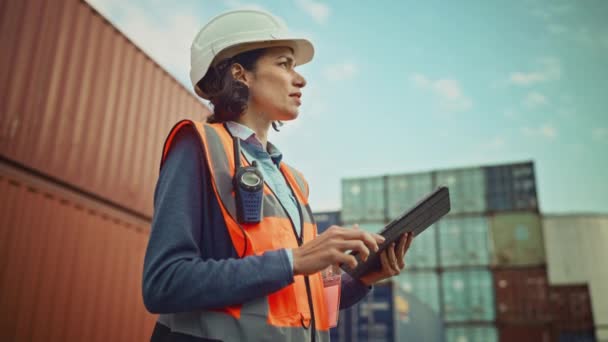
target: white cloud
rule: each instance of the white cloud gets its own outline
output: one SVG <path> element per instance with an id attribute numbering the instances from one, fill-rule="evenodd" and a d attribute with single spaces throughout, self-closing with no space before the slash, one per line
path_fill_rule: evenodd
<path id="1" fill-rule="evenodd" d="M 522 133 L 527 136 L 532 137 L 540 137 L 545 139 L 552 140 L 556 138 L 558 134 L 557 130 L 551 123 L 546 123 L 536 128 L 526 127 L 522 127 Z"/>
<path id="2" fill-rule="evenodd" d="M 509 83 L 522 86 L 528 86 L 537 83 L 552 81 L 558 81 L 561 77 L 561 63 L 556 57 L 546 57 L 539 59 L 538 64 L 540 64 L 540 69 L 535 71 L 525 72 L 517 71 L 519 72 L 512 72 L 509 77 Z"/>
<path id="3" fill-rule="evenodd" d="M 465 96 L 458 81 L 451 79 L 443 79 L 433 80 L 422 74 L 413 74 L 410 79 L 415 86 L 421 89 L 430 90 L 435 96 L 439 98 L 441 108 L 449 112 L 465 111 L 470 109 L 472 107 L 472 103 L 471 99 Z"/>
<path id="4" fill-rule="evenodd" d="M 511 109 L 507 109 L 503 111 L 503 116 L 508 119 L 514 119 L 518 117 L 518 113 L 515 111 Z"/>
<path id="5" fill-rule="evenodd" d="M 322 24 L 326 24 L 329 17 L 330 11 L 329 6 L 321 2 L 312 0 L 296 0 L 296 4 L 300 9 L 304 11 L 314 19 L 317 23 Z"/>
<path id="6" fill-rule="evenodd" d="M 500 136 L 497 136 L 487 143 L 486 146 L 490 149 L 498 149 L 502 148 L 506 146 L 506 142 L 504 138 Z"/>
<path id="7" fill-rule="evenodd" d="M 324 73 L 326 78 L 331 81 L 341 81 L 351 79 L 358 73 L 358 67 L 355 63 L 351 62 L 344 62 L 346 63 L 337 64 L 329 66 L 325 68 Z"/>
<path id="8" fill-rule="evenodd" d="M 602 127 L 596 127 L 592 129 L 592 138 L 594 141 L 603 142 L 608 142 L 608 128 Z"/>
<path id="9" fill-rule="evenodd" d="M 530 108 L 536 108 L 547 104 L 548 103 L 548 99 L 543 94 L 534 91 L 529 93 L 523 101 L 524 105 Z"/>

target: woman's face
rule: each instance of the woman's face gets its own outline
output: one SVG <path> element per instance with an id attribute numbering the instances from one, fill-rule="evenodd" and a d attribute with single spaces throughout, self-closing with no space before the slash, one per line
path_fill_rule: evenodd
<path id="1" fill-rule="evenodd" d="M 296 72 L 294 68 L 296 64 L 292 50 L 287 47 L 273 47 L 267 49 L 263 55 L 257 60 L 256 66 L 254 72 L 249 72 L 248 85 L 250 94 L 248 108 L 264 116 L 270 121 L 280 120 L 286 121 L 295 119 L 298 115 L 302 99 L 301 89 L 306 85 L 306 81 L 303 76 Z"/>

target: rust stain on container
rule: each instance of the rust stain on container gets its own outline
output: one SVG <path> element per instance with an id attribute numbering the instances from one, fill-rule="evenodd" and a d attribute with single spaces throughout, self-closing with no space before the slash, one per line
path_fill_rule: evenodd
<path id="1" fill-rule="evenodd" d="M 145 54 L 84 1 L 68 0 L 53 2 L 38 0 L 9 0 L 2 2 L 0 16 L 0 38 L 3 43 L 3 52 L 0 57 L 0 155 L 148 217 L 152 215 L 152 199 L 164 137 L 179 118 L 203 120 L 210 114 L 209 109 L 175 79 Z"/>
<path id="2" fill-rule="evenodd" d="M 2 258 L 0 262 L 0 305 L 2 312 L 0 323 L 0 341 L 51 340 L 72 341 L 132 341 L 149 339 L 156 317 L 145 310 L 141 293 L 143 259 L 149 232 L 150 223 L 45 180 L 0 162 L 0 189 L 2 196 L 0 207 L 0 239 Z"/>

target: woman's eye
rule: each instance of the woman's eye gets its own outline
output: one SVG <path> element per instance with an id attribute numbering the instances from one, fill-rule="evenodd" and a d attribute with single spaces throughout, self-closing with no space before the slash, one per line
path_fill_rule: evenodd
<path id="1" fill-rule="evenodd" d="M 278 65 L 284 66 L 283 67 L 287 68 L 289 67 L 289 63 L 285 61 L 286 62 L 282 62 Z"/>

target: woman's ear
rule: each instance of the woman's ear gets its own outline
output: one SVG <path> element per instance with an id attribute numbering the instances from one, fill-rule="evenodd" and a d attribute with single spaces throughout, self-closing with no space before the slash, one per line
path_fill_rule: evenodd
<path id="1" fill-rule="evenodd" d="M 231 72 L 232 76 L 235 80 L 243 82 L 245 85 L 249 86 L 248 81 L 248 77 L 247 73 L 245 69 L 241 64 L 237 63 L 233 63 L 231 67 Z"/>

